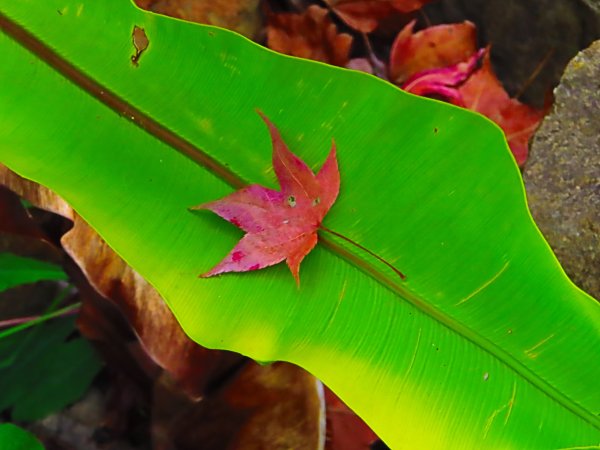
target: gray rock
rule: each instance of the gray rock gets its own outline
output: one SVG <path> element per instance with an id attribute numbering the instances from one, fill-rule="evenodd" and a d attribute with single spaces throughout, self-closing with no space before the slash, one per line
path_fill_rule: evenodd
<path id="1" fill-rule="evenodd" d="M 599 14 L 600 14 L 600 0 L 583 0 L 588 6 L 594 10 Z"/>
<path id="2" fill-rule="evenodd" d="M 555 90 L 555 103 L 552 112 L 544 119 L 531 144 L 530 157 L 524 172 L 527 194 L 533 217 L 553 249 L 566 272 L 576 284 L 596 298 L 600 300 L 600 41 L 596 41 L 592 46 L 581 52 L 569 63 L 559 85 Z"/>

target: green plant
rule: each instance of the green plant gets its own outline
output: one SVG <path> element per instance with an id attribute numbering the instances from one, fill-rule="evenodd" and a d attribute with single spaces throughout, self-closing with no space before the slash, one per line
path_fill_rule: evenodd
<path id="1" fill-rule="evenodd" d="M 9 288 L 22 284 L 30 283 L 41 280 L 66 280 L 66 274 L 57 266 L 45 262 L 8 253 L 0 253 L 0 292 Z"/>
<path id="2" fill-rule="evenodd" d="M 568 280 L 529 216 L 518 171 L 499 129 L 476 114 L 407 94 L 371 76 L 273 54 L 226 30 L 194 25 L 149 14 L 116 0 L 103 2 L 47 1 L 43 5 L 30 1 L 0 1 L 1 49 L 7 63 L 0 70 L 0 161 L 21 175 L 49 187 L 65 198 L 131 266 L 158 289 L 188 334 L 203 346 L 237 351 L 260 361 L 283 360 L 295 362 L 318 376 L 371 425 L 390 446 L 400 448 L 563 448 L 595 445 L 600 438 L 597 349 L 600 342 L 600 307 Z M 302 285 L 298 290 L 284 267 L 206 280 L 196 276 L 214 266 L 242 234 L 210 214 L 190 213 L 187 207 L 218 198 L 249 182 L 274 187 L 268 136 L 254 111 L 257 107 L 275 122 L 289 146 L 312 166 L 321 162 L 333 136 L 337 144 L 341 178 L 340 196 L 324 223 L 400 266 L 408 279 L 402 283 L 388 268 L 340 240 L 325 236 L 303 264 Z M 135 28 L 143 29 L 150 43 L 137 51 L 131 38 Z"/>
<path id="3" fill-rule="evenodd" d="M 68 286 L 55 299 L 44 314 L 38 316 L 0 321 L 0 385 L 2 389 L 0 396 L 0 412 L 10 408 L 12 420 L 31 421 L 41 419 L 53 412 L 58 411 L 79 398 L 87 389 L 101 367 L 101 363 L 88 341 L 79 337 L 71 338 L 75 330 L 73 317 L 61 317 L 76 310 L 79 305 L 75 304 L 56 309 L 65 298 Z M 30 258 L 21 257 L 8 253 L 0 253 L 0 273 L 2 277 L 1 291 L 18 285 L 41 280 L 65 280 L 67 276 L 59 266 Z"/>
<path id="4" fill-rule="evenodd" d="M 12 424 L 4 423 L 0 425 L 0 447 L 4 450 L 43 450 L 43 447 L 35 437 L 25 430 Z"/>

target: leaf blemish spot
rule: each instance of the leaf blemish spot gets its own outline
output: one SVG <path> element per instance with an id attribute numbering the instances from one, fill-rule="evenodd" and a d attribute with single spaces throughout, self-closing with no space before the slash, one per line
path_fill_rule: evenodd
<path id="1" fill-rule="evenodd" d="M 234 251 L 231 256 L 232 262 L 237 262 L 241 261 L 244 255 L 241 251 Z"/>
<path id="2" fill-rule="evenodd" d="M 131 56 L 131 60 L 136 68 L 139 64 L 139 60 L 143 52 L 147 49 L 149 45 L 149 41 L 144 29 L 136 25 L 133 29 L 132 34 L 132 40 L 135 50 L 135 54 Z"/>

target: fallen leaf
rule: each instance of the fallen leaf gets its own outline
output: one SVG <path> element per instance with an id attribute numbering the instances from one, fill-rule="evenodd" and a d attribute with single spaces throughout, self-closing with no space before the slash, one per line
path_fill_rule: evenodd
<path id="1" fill-rule="evenodd" d="M 73 222 L 73 228 L 61 237 L 62 246 L 78 265 L 91 285 L 104 299 L 117 305 L 132 326 L 144 349 L 156 364 L 168 371 L 191 398 L 200 398 L 216 372 L 220 373 L 243 357 L 227 352 L 212 351 L 199 346 L 187 337 L 166 304 L 155 289 L 125 263 L 104 241 L 65 201 L 48 189 L 18 176 L 0 163 L 0 182 L 35 205 L 63 216 Z M 102 316 L 107 315 L 106 308 L 89 303 L 92 296 L 79 281 L 78 288 L 86 293 L 78 325 L 84 334 L 92 340 L 114 342 L 115 330 L 102 329 Z"/>
<path id="2" fill-rule="evenodd" d="M 400 87 L 406 91 L 418 95 L 441 99 L 462 107 L 481 113 L 499 125 L 505 133 L 508 144 L 519 166 L 525 163 L 528 153 L 528 141 L 535 131 L 539 123 L 546 113 L 546 110 L 538 110 L 522 103 L 515 99 L 511 99 L 494 73 L 489 56 L 489 49 L 481 49 L 466 61 L 446 68 L 428 70 L 415 74 Z"/>
<path id="3" fill-rule="evenodd" d="M 227 272 L 242 272 L 260 269 L 273 265 L 285 260 L 299 285 L 299 264 L 317 243 L 317 232 L 322 220 L 337 198 L 340 181 L 335 146 L 333 142 L 329 156 L 316 176 L 308 166 L 288 149 L 276 128 L 267 117 L 260 113 L 269 128 L 273 147 L 273 166 L 282 191 L 277 191 L 258 185 L 251 185 L 233 193 L 223 199 L 202 204 L 193 208 L 210 210 L 243 230 L 247 233 L 225 258 L 215 267 L 201 276 L 208 277 Z"/>
<path id="4" fill-rule="evenodd" d="M 298 57 L 320 61 L 339 66 L 345 66 L 348 61 L 353 38 L 347 33 L 339 33 L 336 26 L 329 17 L 327 10 L 315 5 L 311 5 L 301 14 L 278 14 L 272 13 L 268 15 L 267 36 L 267 46 L 273 50 L 282 53 Z"/>
<path id="5" fill-rule="evenodd" d="M 546 109 L 538 110 L 509 97 L 503 86 L 494 73 L 491 63 L 488 48 L 483 57 L 482 67 L 478 70 L 458 89 L 466 108 L 480 113 L 492 120 L 501 127 L 506 135 L 506 139 L 517 162 L 521 166 L 525 163 L 528 155 L 528 142 L 546 113 Z"/>
<path id="6" fill-rule="evenodd" d="M 326 0 L 327 2 L 341 19 L 352 28 L 365 33 L 369 33 L 376 29 L 380 20 L 394 13 L 401 13 L 405 14 L 410 13 L 419 9 L 424 5 L 433 0 Z"/>
<path id="7" fill-rule="evenodd" d="M 457 24 L 448 24 L 429 27 L 417 32 L 412 32 L 417 21 L 413 20 L 402 29 L 395 39 L 391 49 L 390 58 L 390 80 L 397 84 L 401 84 L 415 74 L 427 70 L 452 66 L 468 59 L 476 50 L 476 29 L 474 24 L 468 21 Z"/>
<path id="8" fill-rule="evenodd" d="M 30 257 L 58 264 L 62 262 L 62 254 L 57 247 L 52 244 L 49 238 L 32 219 L 31 211 L 23 207 L 18 196 L 5 187 L 0 186 L 0 252 L 9 252 L 17 254 L 21 256 Z"/>
<path id="9" fill-rule="evenodd" d="M 310 374 L 297 366 L 281 362 L 263 366 L 250 361 L 237 372 L 235 378 L 201 401 L 193 403 L 189 399 L 174 392 L 169 380 L 162 378 L 156 382 L 153 395 L 152 418 L 153 448 L 157 450 L 173 449 L 184 450 L 200 449 L 207 450 L 320 449 L 324 440 L 324 405 L 321 383 Z"/>
<path id="10" fill-rule="evenodd" d="M 252 39 L 258 35 L 262 27 L 261 15 L 259 9 L 259 0 L 216 0 L 208 1 L 186 0 L 135 0 L 136 4 L 143 9 L 190 21 L 213 25 L 233 30 Z"/>
<path id="11" fill-rule="evenodd" d="M 328 439 L 326 443 L 326 450 L 369 450 L 378 437 L 359 416 L 358 416 L 329 389 L 325 387 L 326 415 L 327 419 Z"/>
<path id="12" fill-rule="evenodd" d="M 74 222 L 72 229 L 60 240 L 83 270 L 91 283 L 86 286 L 69 270 L 80 290 L 83 302 L 77 323 L 85 336 L 95 342 L 111 366 L 115 379 L 127 379 L 126 392 L 131 398 L 122 398 L 118 393 L 106 409 L 116 415 L 104 425 L 112 438 L 131 433 L 131 426 L 124 419 L 130 420 L 131 410 L 152 410 L 151 422 L 153 447 L 158 450 L 175 449 L 222 449 L 228 443 L 231 450 L 270 448 L 280 445 L 285 448 L 317 448 L 324 440 L 324 409 L 321 384 L 310 374 L 293 364 L 281 363 L 261 366 L 236 353 L 204 349 L 187 338 L 156 291 L 123 262 L 91 228 L 59 197 L 46 188 L 17 176 L 0 163 L 0 182 L 15 191 L 28 195 L 30 201 L 39 207 L 61 212 Z M 124 317 L 129 320 L 140 342 L 136 341 Z M 164 371 L 154 364 L 164 367 Z"/>
<path id="13" fill-rule="evenodd" d="M 414 75 L 407 80 L 401 87 L 404 90 L 413 94 L 423 96 L 441 99 L 459 106 L 466 107 L 462 96 L 458 89 L 460 85 L 466 81 L 473 73 L 476 70 L 484 50 L 483 49 L 474 54 L 466 61 L 448 67 L 425 70 Z"/>

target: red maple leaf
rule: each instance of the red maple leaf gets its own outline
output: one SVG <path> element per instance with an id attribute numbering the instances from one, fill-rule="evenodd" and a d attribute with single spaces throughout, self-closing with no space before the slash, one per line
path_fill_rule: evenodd
<path id="1" fill-rule="evenodd" d="M 259 112 L 268 127 L 271 136 L 273 148 L 273 167 L 281 188 L 277 191 L 258 185 L 251 185 L 241 189 L 219 200 L 202 204 L 193 208 L 210 210 L 247 232 L 226 257 L 215 267 L 200 276 L 207 277 L 227 272 L 242 272 L 256 270 L 273 265 L 285 260 L 299 285 L 299 266 L 304 257 L 313 249 L 317 242 L 317 231 L 324 217 L 335 201 L 339 191 L 340 180 L 335 147 L 333 141 L 330 153 L 319 172 L 315 175 L 305 163 L 288 149 L 276 128 L 265 115 Z"/>
<path id="2" fill-rule="evenodd" d="M 476 29 L 474 24 L 468 21 L 455 24 L 447 24 L 432 26 L 416 32 L 413 31 L 417 20 L 413 20 L 402 29 L 395 39 L 390 52 L 389 74 L 392 81 L 397 84 L 403 83 L 413 75 L 422 71 L 453 66 L 466 60 L 476 52 Z"/>

